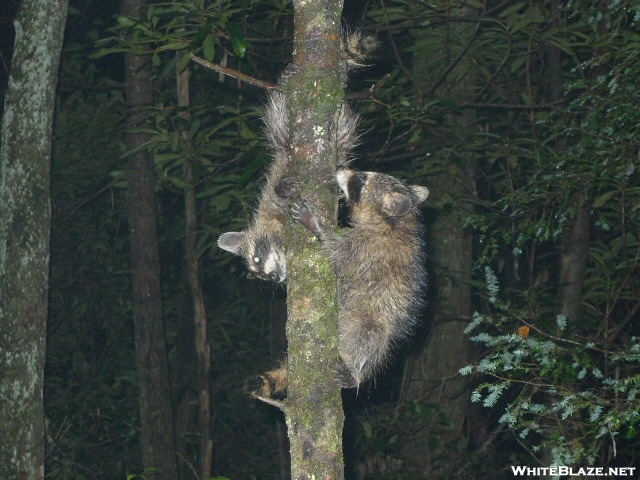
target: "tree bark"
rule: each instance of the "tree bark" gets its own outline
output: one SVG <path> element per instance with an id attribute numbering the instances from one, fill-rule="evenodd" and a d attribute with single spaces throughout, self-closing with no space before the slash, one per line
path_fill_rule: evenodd
<path id="1" fill-rule="evenodd" d="M 456 444 L 469 433 L 464 429 L 469 412 L 471 379 L 458 374 L 460 368 L 472 362 L 472 352 L 470 343 L 464 331 L 471 318 L 471 290 L 470 285 L 473 247 L 471 233 L 461 227 L 462 211 L 453 211 L 440 214 L 433 227 L 429 251 L 436 265 L 437 277 L 430 288 L 438 288 L 427 341 L 412 367 L 407 396 L 409 401 L 434 408 L 430 421 L 411 450 L 419 449 L 414 457 L 425 472 L 433 468 L 432 454 L 438 456 L 442 455 L 441 449 L 452 454 L 456 450 Z M 430 188 L 432 197 L 437 199 L 439 195 L 452 195 L 461 198 L 468 194 L 465 185 L 473 188 L 474 168 L 470 165 L 459 169 L 456 177 L 446 174 L 437 178 Z M 428 448 L 430 438 L 437 438 L 441 447 L 435 451 Z M 446 418 L 447 427 L 443 428 L 440 415 Z"/>
<path id="2" fill-rule="evenodd" d="M 68 6 L 68 0 L 24 0 L 15 23 L 15 47 L 7 94 L 5 98 L 0 159 L 0 442 L 0 478 L 8 480 L 44 479 L 44 429 L 43 383 L 46 346 L 46 332 L 51 205 L 49 171 L 56 82 Z"/>
<path id="3" fill-rule="evenodd" d="M 342 432 L 344 421 L 340 389 L 336 379 L 338 359 L 337 297 L 336 282 L 329 260 L 320 250 L 318 242 L 309 243 L 309 233 L 300 225 L 294 225 L 285 235 L 285 244 L 290 255 L 287 295 L 287 324 L 289 388 L 285 411 L 291 452 L 291 478 L 295 480 L 328 479 L 339 480 L 344 478 L 344 465 L 342 453 Z M 289 117 L 292 133 L 292 176 L 301 179 L 300 193 L 311 200 L 327 218 L 335 220 L 337 213 L 337 201 L 326 179 L 336 173 L 336 122 L 344 94 L 339 81 L 340 18 L 342 3 L 336 0 L 329 2 L 308 2 L 294 0 L 294 61 L 300 71 L 287 83 Z"/>
<path id="4" fill-rule="evenodd" d="M 197 371 L 196 387 L 198 394 L 198 415 L 197 434 L 199 442 L 199 458 L 200 466 L 199 470 L 201 478 L 207 478 L 211 475 L 213 455 L 213 442 L 210 432 L 211 404 L 209 379 L 210 375 L 210 348 L 208 340 L 206 312 L 199 268 L 199 258 L 197 246 L 197 204 L 193 171 L 191 158 L 186 158 L 183 167 L 184 179 L 188 186 L 184 194 L 185 210 L 185 245 L 186 263 L 185 268 L 192 299 L 194 331 L 194 344 L 196 353 Z M 188 68 L 177 74 L 178 106 L 187 109 L 190 105 L 190 69 Z M 190 141 L 188 132 L 183 130 L 181 134 L 183 141 L 189 145 Z M 187 110 L 180 113 L 187 121 L 192 118 Z M 176 64 L 180 64 L 181 53 Z"/>
<path id="5" fill-rule="evenodd" d="M 590 216 L 588 208 L 584 206 L 580 206 L 571 222 L 570 227 L 563 240 L 563 247 L 560 264 L 561 268 L 559 280 L 560 288 L 559 297 L 560 313 L 572 321 L 577 321 L 579 316 L 582 298 L 582 291 L 584 284 L 589 248 Z M 579 194 L 574 200 L 580 205 L 586 200 Z"/>
<path id="6" fill-rule="evenodd" d="M 407 396 L 410 401 L 433 409 L 432 419 L 410 450 L 423 474 L 435 467 L 433 455 L 440 456 L 443 450 L 452 456 L 456 450 L 455 444 L 468 435 L 464 430 L 469 412 L 471 378 L 459 375 L 458 370 L 472 361 L 471 345 L 464 331 L 471 318 L 471 289 L 470 285 L 473 256 L 472 233 L 462 227 L 467 198 L 475 193 L 475 166 L 472 160 L 458 156 L 450 159 L 450 167 L 441 175 L 435 178 L 430 186 L 431 198 L 443 205 L 432 228 L 428 252 L 434 265 L 435 277 L 430 283 L 430 288 L 436 291 L 431 322 L 428 328 L 428 338 L 411 371 Z M 446 77 L 436 91 L 445 96 L 451 96 L 457 104 L 463 104 L 473 92 L 474 78 L 468 72 L 458 83 L 452 84 Z M 471 130 L 475 122 L 475 113 L 471 110 L 465 110 L 461 115 L 449 118 L 451 127 L 461 142 L 470 142 Z M 449 37 L 460 37 L 463 45 L 472 39 L 477 25 L 462 23 L 442 27 L 459 30 Z M 449 48 L 448 61 L 460 60 L 451 68 L 451 76 L 456 78 L 456 72 L 469 61 L 453 47 L 462 48 L 449 43 L 444 48 Z M 472 17 L 477 15 L 477 10 L 465 6 L 458 12 L 461 16 Z M 434 451 L 427 448 L 430 439 L 438 439 L 440 447 Z M 421 63 L 419 58 L 415 64 L 416 73 L 420 72 Z M 443 429 L 441 414 L 446 419 L 447 427 Z M 445 198 L 450 198 L 451 205 L 446 205 Z M 424 72 L 419 77 L 424 78 Z"/>
<path id="7" fill-rule="evenodd" d="M 583 193 L 576 194 L 573 200 L 578 208 L 563 239 L 560 266 L 558 302 L 560 306 L 560 313 L 570 320 L 574 321 L 578 320 L 582 298 L 582 290 L 584 285 L 589 246 L 590 215 L 588 209 L 585 205 L 587 196 Z M 554 45 L 549 45 L 548 61 L 549 99 L 551 103 L 557 102 L 563 98 L 563 86 L 562 51 Z M 550 5 L 551 11 L 551 23 L 558 28 L 562 28 L 563 23 L 559 0 L 553 0 Z M 567 143 L 565 138 L 560 138 L 556 144 L 556 150 L 560 155 L 567 151 Z"/>
<path id="8" fill-rule="evenodd" d="M 139 391 L 142 459 L 147 478 L 173 480 L 177 479 L 177 469 L 168 365 L 160 284 L 160 268 L 154 167 L 153 160 L 147 151 L 141 150 L 129 157 L 127 168 L 128 194 L 128 215 L 130 232 L 133 290 L 133 309 Z M 153 99 L 153 86 L 149 56 L 125 54 L 125 89 L 129 114 L 127 122 L 129 128 L 142 125 L 148 116 L 148 109 Z M 145 4 L 145 0 L 123 0 L 123 15 L 140 17 Z M 149 139 L 147 134 L 129 131 L 127 135 L 127 145 L 130 150 L 141 148 Z"/>

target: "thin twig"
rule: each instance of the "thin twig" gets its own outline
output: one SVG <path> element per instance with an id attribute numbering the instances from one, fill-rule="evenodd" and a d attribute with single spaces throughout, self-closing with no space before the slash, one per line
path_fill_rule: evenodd
<path id="1" fill-rule="evenodd" d="M 550 109 L 565 102 L 563 101 L 557 101 L 555 102 L 551 102 L 544 104 L 535 105 L 517 104 L 484 103 L 464 103 L 457 106 L 460 108 L 489 108 L 516 109 L 537 110 L 541 110 Z"/>
<path id="2" fill-rule="evenodd" d="M 193 54 L 190 54 L 191 59 L 205 67 L 252 85 L 269 90 L 278 90 L 280 86 L 257 79 L 239 71 L 210 62 Z"/>
<path id="3" fill-rule="evenodd" d="M 461 60 L 467 52 L 475 40 L 480 30 L 480 21 L 476 26 L 473 34 L 463 47 L 459 53 L 454 60 L 449 63 L 449 64 L 444 70 L 441 76 L 426 89 L 423 94 L 424 98 L 428 96 L 436 90 L 446 79 L 449 74 L 453 69 Z"/>
<path id="4" fill-rule="evenodd" d="M 272 398 L 258 395 L 253 395 L 254 397 L 255 398 L 275 407 L 279 408 L 281 411 L 286 412 L 286 405 L 284 402 L 273 399 Z"/>

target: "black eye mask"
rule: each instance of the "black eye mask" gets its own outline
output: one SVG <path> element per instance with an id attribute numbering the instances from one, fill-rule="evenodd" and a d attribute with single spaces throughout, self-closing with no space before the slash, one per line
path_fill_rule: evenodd
<path id="1" fill-rule="evenodd" d="M 264 261 L 269 254 L 270 250 L 272 247 L 272 243 L 267 237 L 261 237 L 257 242 L 251 259 L 250 260 L 253 264 L 257 264 L 254 259 L 256 256 L 259 260 L 259 265 L 262 266 Z"/>
<path id="2" fill-rule="evenodd" d="M 348 181 L 348 185 L 347 185 L 349 200 L 350 202 L 357 203 L 360 201 L 360 195 L 363 187 L 367 181 L 367 173 L 360 172 L 351 176 Z"/>

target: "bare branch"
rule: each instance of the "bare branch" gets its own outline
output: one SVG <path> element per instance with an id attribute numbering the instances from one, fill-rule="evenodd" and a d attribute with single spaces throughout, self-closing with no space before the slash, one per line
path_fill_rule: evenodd
<path id="1" fill-rule="evenodd" d="M 278 85 L 267 82 L 257 79 L 239 71 L 210 62 L 191 53 L 190 57 L 197 63 L 205 67 L 252 85 L 269 90 L 279 90 Z"/>

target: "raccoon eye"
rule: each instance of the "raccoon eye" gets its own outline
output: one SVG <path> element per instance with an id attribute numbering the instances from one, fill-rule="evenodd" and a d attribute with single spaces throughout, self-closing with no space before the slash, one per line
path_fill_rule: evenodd
<path id="1" fill-rule="evenodd" d="M 261 261 L 260 257 L 256 256 L 253 257 L 253 262 L 256 264 L 260 264 L 261 262 Z"/>
<path id="2" fill-rule="evenodd" d="M 363 173 L 360 173 L 355 176 L 355 182 L 358 186 L 362 186 L 366 183 L 367 179 L 367 175 Z"/>
<path id="3" fill-rule="evenodd" d="M 347 188 L 348 197 L 351 203 L 359 203 L 362 190 L 367 181 L 368 177 L 367 173 L 363 172 L 362 173 L 358 173 L 352 176 L 349 180 Z"/>

